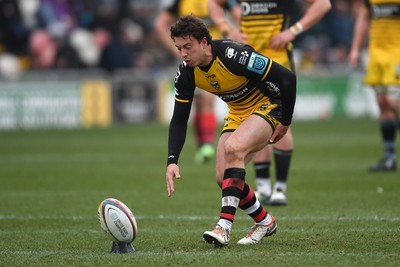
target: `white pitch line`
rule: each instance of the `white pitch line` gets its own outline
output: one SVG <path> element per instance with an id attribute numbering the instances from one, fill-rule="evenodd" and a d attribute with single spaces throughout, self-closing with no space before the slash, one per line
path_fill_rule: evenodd
<path id="1" fill-rule="evenodd" d="M 337 253 L 311 252 L 290 252 L 286 253 L 274 253 L 274 256 L 281 257 L 305 257 L 303 256 L 312 257 L 335 258 L 336 257 L 365 257 L 369 258 L 374 257 L 397 257 L 399 256 L 392 253 L 375 253 L 371 252 L 361 253 L 345 253 L 341 252 Z M 87 252 L 81 253 L 81 254 L 74 250 L 46 250 L 42 251 L 32 250 L 14 250 L 12 251 L 0 251 L 0 255 L 6 254 L 7 255 L 33 255 L 38 256 L 55 255 L 60 256 L 64 255 L 69 256 L 73 255 L 75 259 L 76 258 L 83 258 L 87 259 L 89 255 L 90 256 L 108 256 L 112 255 L 108 252 L 99 252 L 95 253 L 91 252 L 88 256 Z M 155 256 L 160 257 L 165 256 L 169 257 L 174 256 L 199 256 L 197 257 L 205 256 L 220 255 L 222 251 L 213 249 L 208 251 L 182 251 L 174 250 L 173 252 L 169 251 L 158 251 L 160 252 L 141 250 L 135 250 L 137 251 L 131 255 L 135 257 L 141 256 L 148 257 L 153 257 Z M 242 256 L 246 256 L 253 257 L 255 252 L 251 249 L 244 249 L 239 252 L 235 252 Z"/>
<path id="2" fill-rule="evenodd" d="M 277 220 L 288 221 L 383 221 L 396 222 L 400 221 L 400 217 L 390 217 L 368 216 L 347 217 L 327 216 L 308 216 L 304 216 L 284 217 L 278 217 Z M 4 215 L 0 214 L 0 220 L 21 220 L 25 221 L 34 220 L 71 220 L 75 221 L 84 220 L 90 220 L 97 219 L 96 215 L 92 216 L 82 216 L 78 215 L 70 216 L 59 216 L 37 215 Z M 147 215 L 143 216 L 134 216 L 138 220 L 182 220 L 193 221 L 214 220 L 219 218 L 216 216 L 201 216 L 179 215 L 175 216 L 171 215 L 152 215 L 148 216 Z M 235 217 L 235 220 L 249 220 L 249 217 L 241 215 Z"/>
<path id="3" fill-rule="evenodd" d="M 102 162 L 116 160 L 120 161 L 121 160 L 126 160 L 130 158 L 132 154 L 126 153 L 121 153 L 117 155 L 113 155 L 111 158 L 109 154 L 104 153 L 100 153 L 94 154 L 90 153 L 68 154 L 49 153 L 47 154 L 36 154 L 14 155 L 16 156 L 9 155 L 5 157 L 0 156 L 0 165 L 14 163 L 37 163 L 60 162 L 65 162 L 66 160 L 78 162 Z"/>

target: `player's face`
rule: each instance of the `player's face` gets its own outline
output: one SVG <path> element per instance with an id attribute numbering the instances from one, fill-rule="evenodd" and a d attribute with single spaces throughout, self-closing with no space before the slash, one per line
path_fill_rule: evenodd
<path id="1" fill-rule="evenodd" d="M 174 39 L 175 45 L 179 51 L 182 58 L 188 65 L 192 67 L 199 66 L 205 66 L 209 64 L 209 58 L 206 57 L 206 52 L 205 48 L 207 44 L 205 37 L 200 42 L 191 36 L 187 36 L 183 37 L 179 37 Z"/>

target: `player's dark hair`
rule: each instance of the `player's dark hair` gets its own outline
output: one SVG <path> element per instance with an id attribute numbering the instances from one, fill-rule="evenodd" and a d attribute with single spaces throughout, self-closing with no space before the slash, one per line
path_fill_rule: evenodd
<path id="1" fill-rule="evenodd" d="M 200 19 L 191 15 L 186 15 L 188 16 L 183 16 L 179 18 L 179 20 L 175 22 L 175 24 L 171 26 L 170 31 L 170 35 L 173 40 L 178 37 L 182 37 L 193 36 L 196 40 L 201 41 L 204 37 L 207 39 L 207 43 L 210 45 L 212 38 L 209 31 L 205 23 Z"/>

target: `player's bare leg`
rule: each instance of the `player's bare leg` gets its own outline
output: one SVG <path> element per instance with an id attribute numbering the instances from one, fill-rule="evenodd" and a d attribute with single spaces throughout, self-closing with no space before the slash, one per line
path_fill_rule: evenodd
<path id="1" fill-rule="evenodd" d="M 275 220 L 260 204 L 251 188 L 245 181 L 245 165 L 252 157 L 254 153 L 267 145 L 268 141 L 268 137 L 272 135 L 272 129 L 270 125 L 266 123 L 264 119 L 255 115 L 251 115 L 233 132 L 227 132 L 222 134 L 218 143 L 216 159 L 216 177 L 218 185 L 222 188 L 222 205 L 220 214 L 220 218 L 214 230 L 204 232 L 203 237 L 206 242 L 219 246 L 226 246 L 229 242 L 231 229 L 236 211 L 238 207 L 242 208 L 256 223 L 257 227 L 252 227 L 258 231 L 253 231 L 246 236 L 246 244 L 257 243 L 265 236 L 272 235 L 276 230 L 276 225 Z M 255 241 L 249 243 L 249 238 L 255 238 Z"/>

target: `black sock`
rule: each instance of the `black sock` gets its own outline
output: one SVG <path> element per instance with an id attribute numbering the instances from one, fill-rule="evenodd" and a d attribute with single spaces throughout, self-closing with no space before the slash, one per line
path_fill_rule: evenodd
<path id="1" fill-rule="evenodd" d="M 277 181 L 278 181 L 286 183 L 287 181 L 289 172 L 290 164 L 292 156 L 292 150 L 288 151 L 285 151 L 274 148 L 273 151 L 275 161 Z"/>
<path id="2" fill-rule="evenodd" d="M 395 119 L 391 120 L 387 120 L 381 121 L 380 125 L 381 135 L 384 145 L 384 150 L 385 158 L 388 159 L 393 159 L 395 156 L 395 151 L 396 131 L 397 123 Z"/>

